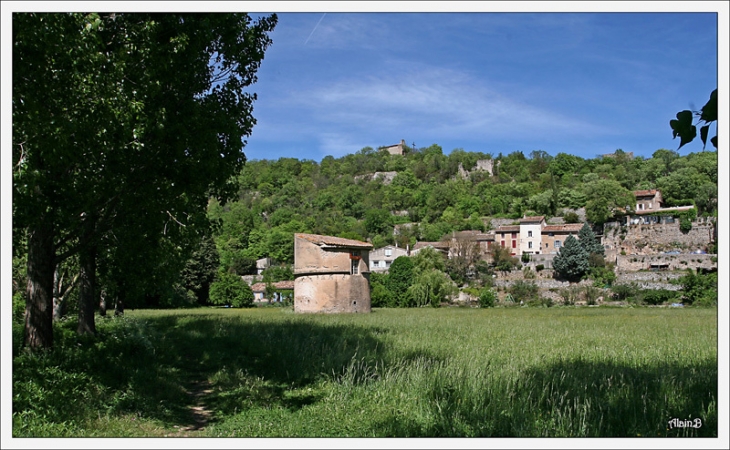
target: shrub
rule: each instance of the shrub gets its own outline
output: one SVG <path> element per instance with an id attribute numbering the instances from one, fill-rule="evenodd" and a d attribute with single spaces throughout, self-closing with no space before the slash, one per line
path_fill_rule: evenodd
<path id="1" fill-rule="evenodd" d="M 576 286 L 571 286 L 566 288 L 560 289 L 559 294 L 563 300 L 563 304 L 569 306 L 575 304 L 579 297 L 579 288 Z"/>
<path id="2" fill-rule="evenodd" d="M 554 303 L 551 297 L 543 297 L 541 296 L 537 298 L 527 302 L 527 305 L 531 307 L 551 307 L 555 304 Z"/>
<path id="3" fill-rule="evenodd" d="M 250 287 L 246 282 L 242 280 L 240 276 L 224 272 L 219 272 L 216 281 L 213 282 L 210 288 L 210 300 L 212 304 L 219 305 L 226 305 L 239 308 L 242 307 L 249 307 L 253 306 L 254 295 Z"/>
<path id="4" fill-rule="evenodd" d="M 480 307 L 485 308 L 489 308 L 494 307 L 497 300 L 497 295 L 492 289 L 486 288 L 480 291 L 479 299 L 479 303 Z"/>
<path id="5" fill-rule="evenodd" d="M 664 304 L 671 301 L 677 297 L 677 295 L 675 292 L 663 289 L 646 289 L 641 291 L 641 298 L 643 303 L 650 305 L 659 305 Z"/>
<path id="6" fill-rule="evenodd" d="M 627 300 L 631 298 L 636 295 L 639 291 L 639 286 L 633 282 L 629 284 L 612 285 L 611 289 L 613 293 L 613 298 L 620 301 Z"/>
<path id="7" fill-rule="evenodd" d="M 539 290 L 536 284 L 530 282 L 526 282 L 522 280 L 518 280 L 509 288 L 509 292 L 512 296 L 515 302 L 524 301 L 526 302 L 537 298 Z"/>
<path id="8" fill-rule="evenodd" d="M 536 271 L 539 272 L 541 272 L 545 268 L 543 264 L 538 264 L 536 267 Z"/>
<path id="9" fill-rule="evenodd" d="M 585 286 L 583 289 L 583 294 L 586 305 L 596 305 L 598 297 L 600 297 L 601 293 L 600 289 L 593 286 Z"/>
<path id="10" fill-rule="evenodd" d="M 524 267 L 523 270 L 523 278 L 528 279 L 534 279 L 537 277 L 536 276 L 535 272 L 532 271 L 530 267 Z"/>

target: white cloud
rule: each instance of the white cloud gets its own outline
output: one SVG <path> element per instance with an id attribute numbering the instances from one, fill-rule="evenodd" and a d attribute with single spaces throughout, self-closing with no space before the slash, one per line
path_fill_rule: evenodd
<path id="1" fill-rule="evenodd" d="M 391 73 L 354 80 L 342 80 L 328 86 L 320 86 L 308 92 L 296 94 L 288 103 L 310 118 L 322 128 L 318 133 L 322 142 L 348 141 L 361 142 L 353 136 L 393 136 L 407 131 L 411 134 L 437 134 L 444 137 L 468 136 L 472 139 L 513 136 L 517 133 L 528 134 L 576 134 L 583 135 L 601 132 L 601 128 L 585 121 L 531 105 L 485 86 L 485 80 L 478 80 L 466 74 L 450 69 L 422 67 L 417 70 L 405 70 L 401 67 Z M 336 140 L 330 139 L 331 133 L 323 134 L 330 127 L 340 130 Z"/>

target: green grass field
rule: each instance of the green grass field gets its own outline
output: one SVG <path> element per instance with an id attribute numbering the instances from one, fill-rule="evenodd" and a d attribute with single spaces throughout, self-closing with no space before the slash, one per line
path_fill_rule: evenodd
<path id="1" fill-rule="evenodd" d="M 170 436 L 232 437 L 350 437 L 443 436 L 598 437 L 717 436 L 717 309 L 627 308 L 560 308 L 507 308 L 377 309 L 367 315 L 297 315 L 284 308 L 128 311 L 124 318 L 98 318 L 98 338 L 77 338 L 73 322 L 57 326 L 57 348 L 45 355 L 29 355 L 19 349 L 20 326 L 14 330 L 13 385 L 13 437 L 147 437 Z M 703 421 L 700 428 L 669 428 L 672 418 Z"/>

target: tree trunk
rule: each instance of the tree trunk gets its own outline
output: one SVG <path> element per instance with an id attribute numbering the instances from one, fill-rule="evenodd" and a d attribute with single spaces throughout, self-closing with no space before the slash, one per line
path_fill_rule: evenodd
<path id="1" fill-rule="evenodd" d="M 115 304 L 115 316 L 119 316 L 124 314 L 124 307 L 123 302 L 121 298 L 117 298 Z"/>
<path id="2" fill-rule="evenodd" d="M 80 271 L 79 311 L 77 333 L 82 335 L 85 334 L 96 334 L 94 313 L 97 302 L 96 293 L 96 258 L 95 249 L 92 245 L 82 246 L 79 256 Z"/>
<path id="3" fill-rule="evenodd" d="M 100 316 L 105 317 L 107 308 L 106 301 L 106 292 L 103 288 L 100 293 L 100 297 L 99 310 Z"/>
<path id="4" fill-rule="evenodd" d="M 59 274 L 60 270 L 59 265 L 56 265 L 54 272 L 53 293 L 53 321 L 55 322 L 60 321 L 65 314 L 65 300 L 62 293 L 63 287 L 62 288 L 63 279 L 63 275 Z"/>
<path id="5" fill-rule="evenodd" d="M 34 350 L 51 348 L 53 344 L 53 285 L 55 266 L 55 250 L 53 240 L 53 227 L 49 222 L 40 221 L 39 225 L 28 230 L 27 279 L 27 298 L 25 316 L 25 323 L 24 344 Z"/>

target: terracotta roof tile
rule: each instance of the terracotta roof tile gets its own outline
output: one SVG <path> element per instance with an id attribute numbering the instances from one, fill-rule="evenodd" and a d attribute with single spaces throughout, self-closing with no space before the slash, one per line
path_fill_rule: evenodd
<path id="1" fill-rule="evenodd" d="M 649 189 L 651 190 L 638 190 L 634 191 L 634 195 L 635 197 L 646 196 L 655 196 L 658 190 L 654 189 Z"/>
<path id="2" fill-rule="evenodd" d="M 272 284 L 275 289 L 294 289 L 294 281 L 288 280 L 283 281 L 272 283 Z M 251 287 L 252 291 L 257 292 L 261 292 L 265 291 L 266 283 L 260 282 L 252 285 Z"/>
<path id="3" fill-rule="evenodd" d="M 545 220 L 544 216 L 527 216 L 520 219 L 520 223 L 532 223 L 534 222 L 539 223 Z"/>
<path id="4" fill-rule="evenodd" d="M 361 248 L 370 249 L 372 248 L 372 244 L 365 242 L 354 240 L 336 237 L 311 234 L 296 233 L 294 238 L 300 238 L 321 246 L 327 246 L 347 248 Z"/>
<path id="5" fill-rule="evenodd" d="M 548 225 L 543 228 L 541 232 L 543 234 L 551 232 L 555 233 L 556 232 L 560 233 L 561 232 L 573 232 L 577 233 L 583 228 L 583 224 L 578 223 L 574 224 L 566 224 L 552 225 Z"/>
<path id="6" fill-rule="evenodd" d="M 520 230 L 520 226 L 518 225 L 506 225 L 498 227 L 495 231 L 495 233 L 512 232 L 519 232 Z"/>

